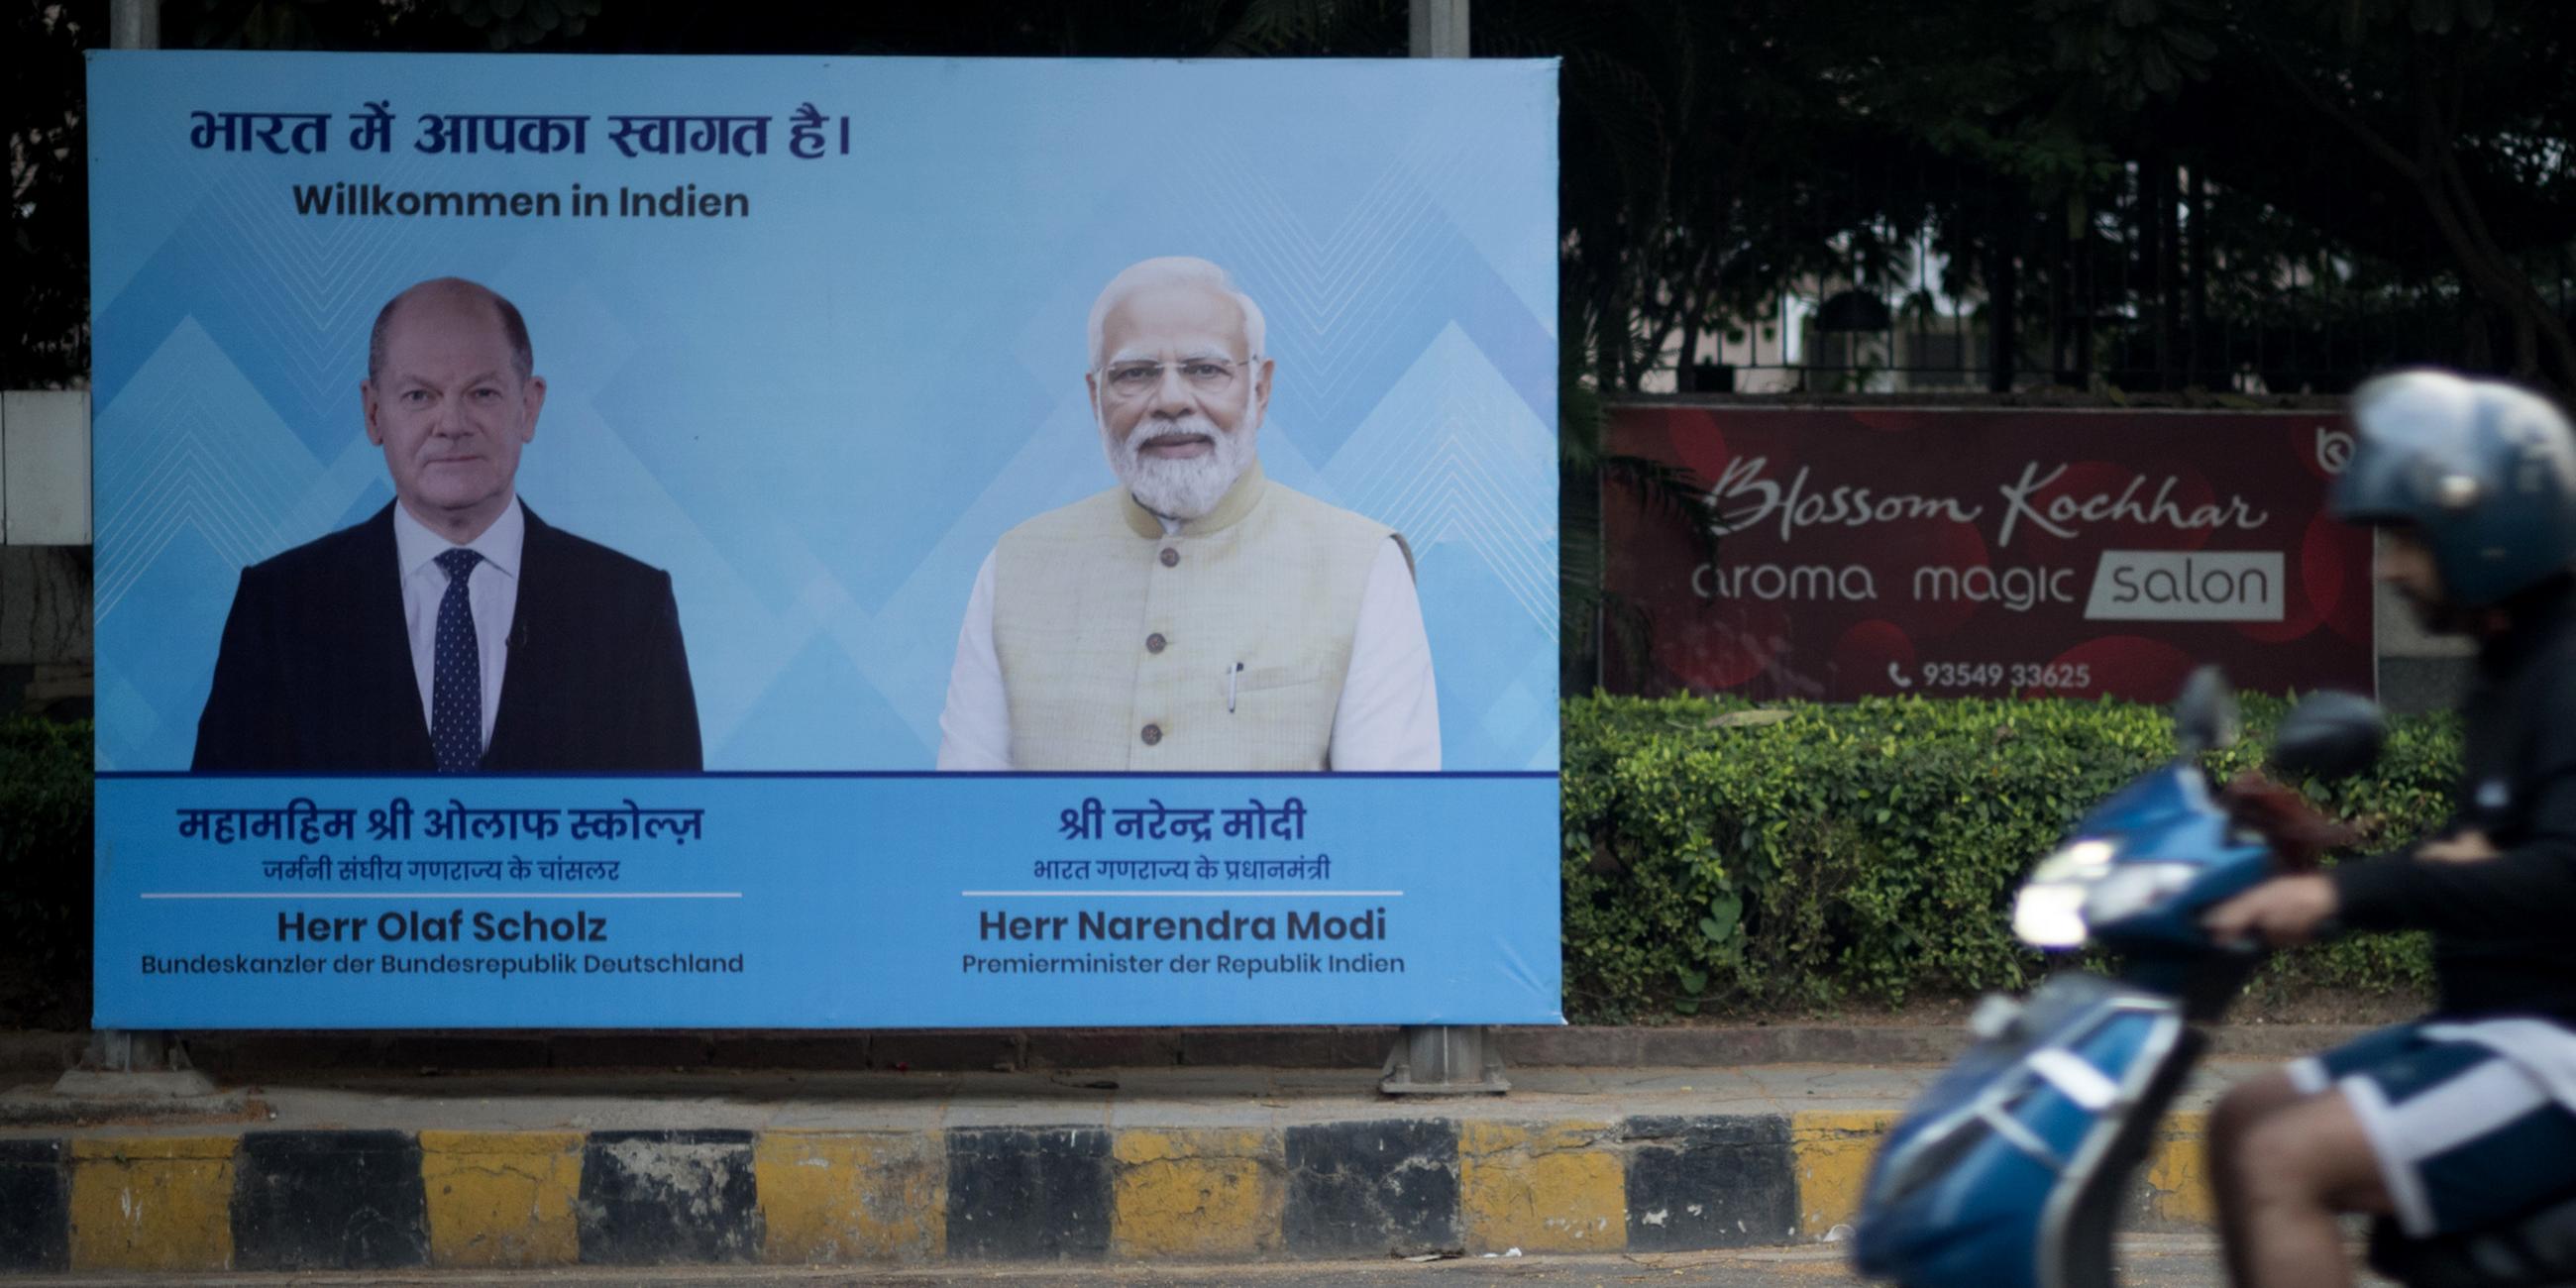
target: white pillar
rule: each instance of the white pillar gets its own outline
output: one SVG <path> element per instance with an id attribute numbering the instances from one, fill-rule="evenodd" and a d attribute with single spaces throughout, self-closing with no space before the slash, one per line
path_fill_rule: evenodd
<path id="1" fill-rule="evenodd" d="M 159 0 L 111 0 L 110 19 L 110 47 L 117 49 L 154 49 L 160 46 Z"/>
<path id="2" fill-rule="evenodd" d="M 1412 57 L 1464 58 L 1469 56 L 1470 0 L 1410 0 L 1410 52 Z"/>

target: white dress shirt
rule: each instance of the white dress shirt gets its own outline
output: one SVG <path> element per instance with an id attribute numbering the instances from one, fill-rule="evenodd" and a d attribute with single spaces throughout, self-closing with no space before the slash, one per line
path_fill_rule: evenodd
<path id="1" fill-rule="evenodd" d="M 1339 771 L 1436 771 L 1441 767 L 1438 710 L 1429 649 L 1410 563 L 1392 538 L 1382 545 L 1367 575 L 1355 625 L 1351 657 L 1337 704 L 1328 753 L 1329 768 Z M 941 726 L 943 735 L 936 762 L 939 770 L 995 771 L 1012 769 L 1010 717 L 993 631 L 995 559 L 989 552 L 977 574 L 958 640 Z M 1166 519 L 1167 533 L 1180 525 Z"/>
<path id="2" fill-rule="evenodd" d="M 525 513 L 514 495 L 502 515 L 466 546 L 482 556 L 469 575 L 468 602 L 473 616 L 480 662 L 481 742 L 489 747 L 503 681 L 515 609 L 525 534 Z M 413 667 L 422 703 L 425 727 L 431 726 L 437 615 L 449 578 L 436 559 L 457 545 L 421 523 L 398 502 L 394 505 L 394 525 L 405 615 Z"/>

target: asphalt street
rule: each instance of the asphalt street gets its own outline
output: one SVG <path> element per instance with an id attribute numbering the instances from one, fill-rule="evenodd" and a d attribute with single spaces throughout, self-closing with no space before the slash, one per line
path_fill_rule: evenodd
<path id="1" fill-rule="evenodd" d="M 1681 1288 L 1860 1288 L 1868 1282 L 1851 1275 L 1839 1247 L 1609 1256 L 1485 1257 L 1416 1262 L 1397 1261 L 1183 1266 L 1058 1266 L 1015 1268 L 943 1268 L 909 1271 L 858 1268 L 694 1267 L 677 1270 L 598 1268 L 501 1274 L 461 1272 L 306 1273 L 287 1275 L 226 1275 L 191 1278 L 193 1284 L 319 1288 L 330 1286 L 457 1288 L 468 1285 L 550 1285 L 561 1288 L 640 1284 L 650 1288 L 746 1288 L 771 1285 L 865 1284 L 909 1288 L 943 1285 L 991 1285 L 997 1288 L 1304 1288 L 1503 1285 L 1572 1288 L 1660 1285 Z M 2134 1288 L 2224 1288 L 2212 1240 L 2202 1236 L 2135 1236 L 2123 1243 L 2119 1264 L 2121 1282 Z M 69 1276 L 50 1280 L 61 1285 L 132 1283 L 133 1279 Z"/>

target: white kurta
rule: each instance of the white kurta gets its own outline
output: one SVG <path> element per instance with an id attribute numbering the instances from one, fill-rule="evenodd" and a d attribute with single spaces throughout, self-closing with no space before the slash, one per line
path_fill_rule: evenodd
<path id="1" fill-rule="evenodd" d="M 1032 668 L 1059 666 L 1059 652 L 1111 651 L 1084 663 L 1086 688 L 1118 691 L 1086 705 L 1093 725 L 1112 718 L 1119 729 L 1089 729 L 1083 768 L 1331 768 L 1335 770 L 1437 770 L 1440 766 L 1440 708 L 1412 565 L 1400 541 L 1382 527 L 1264 481 L 1256 465 L 1204 523 L 1156 523 L 1124 495 L 1096 497 L 1029 523 L 1048 537 L 1038 591 L 1062 601 L 1047 613 L 1079 613 L 1079 622 L 1042 618 L 1037 631 L 1020 630 L 1020 654 Z M 1012 682 L 997 635 L 1000 548 L 976 570 L 940 720 L 939 769 L 964 770 L 1031 768 L 1011 747 L 1030 745 L 1030 729 L 1012 729 Z M 1329 740 L 1281 761 L 1278 722 L 1278 703 L 1297 700 L 1288 686 L 1264 688 L 1305 668 L 1337 682 L 1302 724 L 1329 724 Z M 1365 542 L 1350 578 L 1350 603 L 1277 603 L 1317 583 L 1295 566 L 1317 546 L 1348 546 L 1353 535 Z M 1192 573 L 1228 579 L 1234 598 L 1153 589 Z M 1084 577 L 1102 577 L 1124 590 L 1084 592 Z M 1246 616 L 1262 617 L 1256 639 L 1243 639 Z M 1332 529 L 1332 541 L 1313 541 L 1316 522 Z M 1154 756 L 1165 725 L 1175 741 Z M 1069 522 L 1085 541 L 1060 541 Z M 1153 562 L 1162 549 L 1173 551 L 1170 565 Z"/>

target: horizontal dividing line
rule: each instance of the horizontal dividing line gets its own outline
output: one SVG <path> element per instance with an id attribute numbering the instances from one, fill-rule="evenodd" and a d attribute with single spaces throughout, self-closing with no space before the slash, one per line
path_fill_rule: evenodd
<path id="1" fill-rule="evenodd" d="M 634 900 L 659 899 L 707 900 L 744 898 L 742 892 L 547 892 L 513 893 L 473 892 L 443 893 L 426 892 L 372 893 L 316 892 L 143 892 L 138 897 L 144 900 L 505 900 Z"/>
<path id="2" fill-rule="evenodd" d="M 362 771 L 211 771 L 129 769 L 96 771 L 99 780 L 197 779 L 211 781 L 290 779 L 409 782 L 448 790 L 459 781 L 569 781 L 592 780 L 674 781 L 798 779 L 996 781 L 1021 780 L 1099 780 L 1109 784 L 1158 782 L 1163 780 L 1318 781 L 1395 780 L 1434 782 L 1442 780 L 1559 779 L 1557 770 L 1325 771 L 1164 771 L 1149 773 L 1105 771 L 735 770 L 640 772 L 610 771 L 500 771 L 461 776 Z"/>
<path id="3" fill-rule="evenodd" d="M 1004 890 L 961 890 L 960 897 L 1021 897 L 1098 899 L 1109 898 L 1167 898 L 1190 897 L 1223 898 L 1330 898 L 1403 897 L 1405 892 L 1400 890 L 1280 891 L 1183 890 L 1119 891 Z"/>

